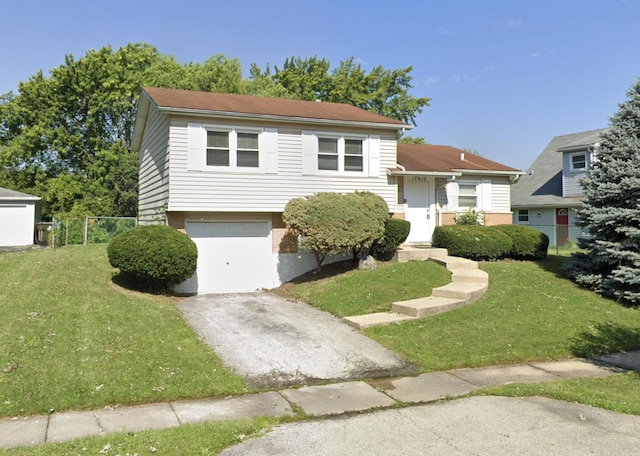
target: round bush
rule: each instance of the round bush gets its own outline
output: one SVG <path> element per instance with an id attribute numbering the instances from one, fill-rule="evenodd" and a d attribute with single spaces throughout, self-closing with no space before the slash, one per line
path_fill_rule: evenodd
<path id="1" fill-rule="evenodd" d="M 447 248 L 449 255 L 462 257 L 474 260 L 495 260 L 506 256 L 510 252 L 512 244 L 510 237 L 498 230 L 490 229 L 493 227 L 468 225 L 452 225 L 448 226 L 440 226 L 435 228 L 432 240 L 432 244 L 436 247 Z"/>
<path id="2" fill-rule="evenodd" d="M 118 235 L 109 244 L 107 250 L 109 261 L 112 266 L 118 268 L 125 277 L 134 281 L 141 287 L 156 290 L 165 290 L 191 277 L 197 269 L 197 248 L 194 242 L 186 235 L 171 227 L 158 225 L 136 227 Z"/>
<path id="3" fill-rule="evenodd" d="M 537 260 L 546 258 L 549 244 L 549 239 L 547 235 L 533 228 L 527 226 L 511 224 L 513 225 L 498 225 L 491 227 L 504 233 L 510 237 L 512 241 L 512 247 L 509 256 L 514 259 L 533 260 Z"/>
<path id="4" fill-rule="evenodd" d="M 411 223 L 405 220 L 390 218 L 385 223 L 385 230 L 383 236 L 374 243 L 371 248 L 371 254 L 378 259 L 386 259 L 390 252 L 392 252 L 401 244 L 406 240 L 410 231 Z"/>

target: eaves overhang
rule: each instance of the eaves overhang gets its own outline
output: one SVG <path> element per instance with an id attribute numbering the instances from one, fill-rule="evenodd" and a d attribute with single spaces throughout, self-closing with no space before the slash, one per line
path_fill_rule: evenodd
<path id="1" fill-rule="evenodd" d="M 393 130 L 408 130 L 414 127 L 407 124 L 387 123 L 324 119 L 293 116 L 285 116 L 235 112 L 208 110 L 201 110 L 185 108 L 165 107 L 158 106 L 158 110 L 166 114 L 183 115 L 188 115 L 200 117 L 235 119 L 252 119 L 311 124 L 335 125 L 351 127 L 358 127 L 377 128 Z"/>

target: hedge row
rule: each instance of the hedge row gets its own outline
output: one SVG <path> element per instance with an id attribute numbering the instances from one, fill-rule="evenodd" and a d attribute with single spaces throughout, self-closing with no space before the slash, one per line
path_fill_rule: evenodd
<path id="1" fill-rule="evenodd" d="M 450 255 L 476 260 L 496 260 L 502 258 L 510 258 L 526 260 L 537 260 L 546 258 L 549 240 L 547 235 L 527 226 L 516 225 L 479 226 L 467 225 L 438 226 L 434 231 L 432 243 L 435 247 L 446 248 Z"/>

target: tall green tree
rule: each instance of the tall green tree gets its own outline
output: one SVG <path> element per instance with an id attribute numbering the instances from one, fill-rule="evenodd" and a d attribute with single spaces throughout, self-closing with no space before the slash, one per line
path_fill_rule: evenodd
<path id="1" fill-rule="evenodd" d="M 414 97 L 408 93 L 412 88 L 411 66 L 401 69 L 388 70 L 378 65 L 367 73 L 360 64 L 355 63 L 353 57 L 339 63 L 337 67 L 330 71 L 331 66 L 329 61 L 315 57 L 304 59 L 298 57 L 287 59 L 282 68 L 275 67 L 274 81 L 289 91 L 295 99 L 316 100 L 349 104 L 392 118 L 415 125 L 415 119 L 425 106 L 429 106 L 430 99 L 425 97 Z"/>
<path id="2" fill-rule="evenodd" d="M 640 78 L 627 93 L 628 99 L 619 106 L 619 111 L 610 119 L 610 129 L 602 135 L 590 176 L 582 182 L 586 194 L 585 207 L 579 213 L 577 224 L 587 231 L 589 235 L 579 239 L 579 246 L 587 252 L 575 255 L 568 267 L 570 274 L 578 284 L 620 301 L 637 305 L 640 301 L 640 170 L 638 166 L 640 160 Z"/>
<path id="3" fill-rule="evenodd" d="M 209 91 L 348 103 L 407 122 L 415 122 L 415 117 L 430 100 L 409 95 L 411 67 L 397 70 L 388 70 L 378 67 L 367 73 L 350 58 L 332 70 L 327 59 L 311 58 L 291 58 L 272 72 L 269 66 L 263 71 L 256 64 L 251 65 L 249 78 L 245 79 L 240 61 L 217 53 L 203 63 L 178 63 L 173 56 L 160 54 L 155 47 L 144 43 L 134 43 L 115 49 L 109 46 L 89 51 L 77 60 L 72 54 L 66 56 L 63 64 L 51 70 L 48 77 L 41 71 L 19 85 L 18 93 L 0 95 L 0 186 L 41 196 L 43 201 L 43 216 L 47 218 L 58 212 L 88 213 L 94 215 L 132 216 L 136 214 L 138 157 L 127 150 L 132 138 L 137 105 L 142 87 L 149 86 L 204 91 Z"/>

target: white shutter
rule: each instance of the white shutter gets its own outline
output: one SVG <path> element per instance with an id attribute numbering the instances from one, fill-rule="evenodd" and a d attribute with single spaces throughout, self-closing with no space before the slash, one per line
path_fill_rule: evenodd
<path id="1" fill-rule="evenodd" d="M 368 161 L 368 175 L 371 177 L 379 177 L 380 173 L 380 137 L 377 135 L 370 135 L 368 141 L 368 152 L 369 156 Z"/>
<path id="2" fill-rule="evenodd" d="M 189 123 L 187 127 L 188 149 L 188 153 L 187 166 L 188 170 L 204 170 L 206 167 L 206 146 L 207 142 L 206 130 L 202 123 Z"/>
<path id="3" fill-rule="evenodd" d="M 316 174 L 317 168 L 317 162 L 318 144 L 317 137 L 313 131 L 302 131 L 302 171 L 304 175 Z"/>
<path id="4" fill-rule="evenodd" d="M 486 211 L 492 211 L 492 189 L 491 180 L 483 180 L 480 186 L 479 185 L 481 194 L 479 200 L 481 205 L 479 210 Z"/>
<path id="5" fill-rule="evenodd" d="M 448 210 L 457 210 L 459 206 L 458 189 L 458 184 L 453 181 L 446 183 L 447 207 Z"/>
<path id="6" fill-rule="evenodd" d="M 278 130 L 275 128 L 265 128 L 263 132 L 259 136 L 260 169 L 268 174 L 277 174 L 278 170 Z"/>

